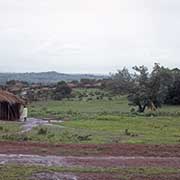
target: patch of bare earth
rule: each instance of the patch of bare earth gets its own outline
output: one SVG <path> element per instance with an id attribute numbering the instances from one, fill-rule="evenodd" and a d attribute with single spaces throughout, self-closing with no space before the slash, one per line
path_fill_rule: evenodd
<path id="1" fill-rule="evenodd" d="M 180 180 L 180 174 L 174 174 L 176 175 L 172 174 L 168 175 L 167 173 L 167 175 L 163 175 L 153 176 L 148 176 L 140 175 L 142 176 L 138 175 L 135 175 L 129 178 L 128 180 Z M 121 179 L 122 178 L 118 179 L 121 180 Z M 123 178 L 122 180 L 124 180 Z"/>
<path id="2" fill-rule="evenodd" d="M 69 174 L 65 173 L 67 174 L 61 173 L 38 173 L 34 175 L 33 175 L 31 179 L 29 180 L 115 180 L 118 178 L 114 175 L 105 173 L 97 174 L 99 173 L 89 173 L 73 174 Z M 119 180 L 120 180 L 119 176 L 118 179 Z"/>
<path id="3" fill-rule="evenodd" d="M 78 176 L 78 180 L 178 180 L 180 179 L 180 175 L 174 175 L 158 176 L 144 176 L 134 175 L 130 177 L 126 176 L 119 176 L 111 174 L 80 174 L 82 175 Z"/>
<path id="4" fill-rule="evenodd" d="M 180 168 L 180 158 L 176 157 L 171 158 L 161 157 L 143 157 L 135 156 L 129 157 L 123 156 L 117 157 L 113 157 L 109 156 L 111 157 L 99 157 L 101 158 L 95 157 L 70 157 L 66 158 L 66 163 L 72 166 L 76 166 L 77 165 L 83 167 L 101 167 L 106 168 L 110 167 L 114 168 L 118 167 L 125 168 L 146 167 L 156 167 L 161 168 L 159 167 L 168 168 L 170 167 L 175 168 Z"/>
<path id="5" fill-rule="evenodd" d="M 167 175 L 149 176 L 142 175 L 120 176 L 122 175 L 104 173 L 98 174 L 100 173 L 83 173 L 79 174 L 55 173 L 38 173 L 34 175 L 33 175 L 31 179 L 29 180 L 179 180 L 180 178 L 180 174 L 173 175 L 175 174 Z"/>
<path id="6" fill-rule="evenodd" d="M 161 168 L 173 168 L 180 169 L 180 145 L 141 145 L 119 144 L 90 145 L 74 144 L 58 144 L 54 145 L 50 144 L 44 144 L 24 142 L 0 142 L 0 163 L 3 164 L 13 163 L 29 165 L 57 166 L 70 168 L 74 167 L 91 168 L 133 168 L 148 167 Z M 165 175 L 150 175 L 138 174 L 134 173 L 130 175 L 129 174 L 111 173 L 71 173 L 45 172 L 41 172 L 43 173 L 34 174 L 31 180 L 99 180 L 180 180 L 180 173 L 174 174 L 170 173 Z"/>
<path id="7" fill-rule="evenodd" d="M 180 157 L 180 145 L 142 145 L 122 144 L 105 144 L 101 145 L 87 144 L 57 144 L 55 145 L 49 144 L 33 143 L 27 142 L 0 142 L 0 154 L 29 154 L 48 155 L 69 156 L 135 156 L 156 157 Z"/>
<path id="8" fill-rule="evenodd" d="M 137 156 L 129 157 L 124 156 L 114 157 L 113 156 L 107 157 L 85 157 L 63 156 L 46 156 L 32 155 L 28 155 L 10 154 L 12 155 L 4 154 L 0 154 L 0 164 L 9 164 L 13 163 L 18 164 L 34 165 L 49 166 L 70 167 L 76 167 L 91 168 L 95 167 L 112 168 L 121 167 L 119 168 L 140 167 L 159 167 L 168 168 L 170 167 L 175 168 L 179 168 L 180 166 L 180 158 L 178 157 L 147 157 L 141 157 Z"/>
<path id="9" fill-rule="evenodd" d="M 72 174 L 58 173 L 54 172 L 56 173 L 47 173 L 43 172 L 45 173 L 38 173 L 34 175 L 29 179 L 32 180 L 77 180 L 77 177 L 76 176 Z"/>

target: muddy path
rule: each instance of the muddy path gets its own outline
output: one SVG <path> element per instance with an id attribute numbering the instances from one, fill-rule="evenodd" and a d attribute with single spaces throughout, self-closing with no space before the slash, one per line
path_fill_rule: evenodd
<path id="1" fill-rule="evenodd" d="M 76 173 L 72 174 L 73 173 L 64 174 L 66 173 L 38 173 L 31 177 L 30 180 L 179 180 L 180 178 L 180 174 L 171 174 L 151 176 L 138 175 L 124 176 L 119 175 L 110 173 L 79 173 L 81 174 Z"/>
<path id="2" fill-rule="evenodd" d="M 180 158 L 178 157 L 141 157 L 135 156 L 129 157 L 123 156 L 115 157 L 111 156 L 107 157 L 84 157 L 62 156 L 47 156 L 31 155 L 27 155 L 13 154 L 9 155 L 5 154 L 0 154 L 0 164 L 4 165 L 5 164 L 13 164 L 11 163 L 26 165 L 35 165 L 48 166 L 69 167 L 100 167 L 106 168 L 106 167 L 110 168 L 121 167 L 119 168 L 140 167 L 157 167 L 170 168 L 168 167 L 176 168 L 180 168 Z"/>
<path id="3" fill-rule="evenodd" d="M 50 173 L 45 172 L 43 173 L 38 173 L 34 175 L 29 179 L 34 180 L 79 180 L 79 177 L 76 177 L 78 176 L 70 173 L 69 174 L 65 173 L 56 173 L 58 172 Z"/>
<path id="4" fill-rule="evenodd" d="M 49 167 L 53 166 L 67 168 L 102 168 L 136 168 L 140 167 L 147 168 L 151 167 L 156 168 L 160 167 L 161 168 L 173 168 L 180 169 L 180 157 L 137 157 L 139 156 L 127 157 L 123 156 L 115 157 L 110 156 L 110 157 L 104 156 L 106 157 L 85 157 L 63 156 L 43 156 L 35 155 L 5 154 L 0 154 L 0 165 L 14 164 L 23 165 L 35 165 Z M 80 173 L 76 172 L 72 173 L 68 172 L 49 172 L 48 173 L 46 169 L 44 172 L 35 173 L 28 179 L 32 180 L 124 180 L 123 175 L 119 173 L 88 173 L 82 172 Z M 128 180 L 180 180 L 180 173 L 173 173 L 158 175 L 146 175 L 142 173 L 140 174 L 134 172 L 134 173 L 130 175 L 127 172 L 126 176 L 128 176 Z M 121 178 L 122 175 L 122 179 Z"/>
<path id="5" fill-rule="evenodd" d="M 44 125 L 51 126 L 57 126 L 53 124 L 51 123 L 55 122 L 64 122 L 60 120 L 56 121 L 58 120 L 46 120 L 34 118 L 28 118 L 27 121 L 23 122 L 22 129 L 21 133 L 25 133 L 31 131 L 33 128 Z M 63 127 L 59 126 L 58 127 L 62 128 Z"/>
<path id="6" fill-rule="evenodd" d="M 53 144 L 27 142 L 12 142 L 0 141 L 0 154 L 24 154 L 43 155 L 43 156 L 47 155 L 68 156 L 81 156 L 85 157 L 92 156 L 128 156 L 132 157 L 133 156 L 154 157 L 180 157 L 180 145 L 156 145 L 124 144 L 101 144 L 97 145 L 93 144 Z"/>
<path id="7" fill-rule="evenodd" d="M 171 168 L 175 168 L 180 169 L 180 145 L 141 145 L 119 144 L 90 145 L 74 144 L 43 144 L 39 143 L 19 142 L 0 142 L 0 164 L 4 165 L 13 163 L 21 165 L 37 165 L 49 167 L 54 166 L 71 168 L 75 167 L 92 168 L 136 168 L 140 167 Z M 119 178 L 119 174 L 107 173 L 74 173 L 44 172 L 34 174 L 29 180 L 124 180 L 124 178 Z M 143 174 L 134 174 L 127 179 L 130 180 L 180 180 L 180 172 L 179 174 L 151 175 L 147 176 Z"/>

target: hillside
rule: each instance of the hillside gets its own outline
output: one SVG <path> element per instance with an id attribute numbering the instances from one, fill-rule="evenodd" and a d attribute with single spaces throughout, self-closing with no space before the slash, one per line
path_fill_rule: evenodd
<path id="1" fill-rule="evenodd" d="M 14 80 L 26 81 L 30 83 L 55 83 L 59 81 L 67 81 L 78 80 L 86 78 L 91 79 L 102 79 L 107 77 L 108 76 L 101 75 L 83 74 L 68 74 L 60 73 L 52 71 L 51 72 L 47 72 L 33 73 L 0 73 L 0 84 L 4 84 L 7 82 L 5 81 Z"/>

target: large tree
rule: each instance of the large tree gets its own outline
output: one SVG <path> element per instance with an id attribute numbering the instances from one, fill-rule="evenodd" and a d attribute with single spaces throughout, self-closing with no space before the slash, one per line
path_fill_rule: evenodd
<path id="1" fill-rule="evenodd" d="M 72 90 L 67 84 L 67 83 L 63 81 L 59 81 L 61 82 L 58 82 L 54 91 L 54 99 L 56 100 L 60 100 L 67 97 L 70 97 Z"/>
<path id="2" fill-rule="evenodd" d="M 148 106 L 150 102 L 149 101 L 149 92 L 148 94 L 149 88 L 148 89 L 149 82 L 148 71 L 147 67 L 143 66 L 138 67 L 138 66 L 133 67 L 133 68 L 135 71 L 134 79 L 134 83 L 131 89 L 131 91 L 128 96 L 129 104 L 138 107 L 138 112 L 144 112 L 146 107 Z"/>
<path id="3" fill-rule="evenodd" d="M 146 108 L 150 108 L 150 109 L 154 110 L 159 107 L 165 102 L 168 92 L 169 87 L 172 85 L 172 77 L 169 69 L 163 67 L 156 63 L 155 63 L 154 67 L 151 73 L 148 73 L 148 71 L 147 67 L 143 66 L 137 67 L 136 65 L 133 69 L 136 71 L 135 76 L 135 82 L 131 92 L 128 97 L 128 99 L 131 105 L 138 106 L 138 111 L 140 112 L 144 112 Z"/>
<path id="4" fill-rule="evenodd" d="M 171 70 L 171 73 L 173 80 L 171 83 L 173 85 L 169 86 L 168 90 L 168 94 L 165 101 L 166 104 L 179 105 L 180 105 L 180 70 L 176 68 L 176 69 Z"/>
<path id="5" fill-rule="evenodd" d="M 132 75 L 130 73 L 126 67 L 125 66 L 122 70 L 118 70 L 118 72 L 114 74 L 112 74 L 111 78 L 105 81 L 104 82 L 104 87 L 109 90 L 110 90 L 115 94 L 127 94 L 129 93 L 134 82 L 133 81 Z"/>
<path id="6" fill-rule="evenodd" d="M 143 66 L 137 66 L 133 67 L 134 74 L 129 73 L 128 69 L 124 68 L 111 76 L 111 78 L 105 81 L 104 86 L 111 91 L 116 94 L 128 94 L 129 105 L 137 106 L 139 112 L 144 112 L 146 108 L 154 110 L 158 109 L 163 104 L 173 104 L 175 105 L 180 104 L 180 70 L 176 68 L 172 70 L 164 67 L 157 63 L 155 63 L 153 68 L 151 72 L 149 72 L 147 67 Z"/>

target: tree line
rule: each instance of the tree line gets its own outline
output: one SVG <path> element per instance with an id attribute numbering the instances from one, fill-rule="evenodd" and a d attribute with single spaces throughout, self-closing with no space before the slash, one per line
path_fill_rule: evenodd
<path id="1" fill-rule="evenodd" d="M 130 73 L 128 69 L 125 67 L 121 70 L 111 76 L 111 78 L 103 81 L 102 87 L 111 91 L 115 94 L 119 94 L 123 95 L 124 94 L 128 95 L 129 104 L 138 107 L 138 112 L 144 112 L 147 107 L 152 110 L 156 110 L 158 108 L 162 106 L 162 104 L 180 105 L 180 69 L 177 68 L 173 69 L 166 68 L 157 63 L 155 63 L 151 73 L 146 66 L 133 66 L 134 73 Z"/>

